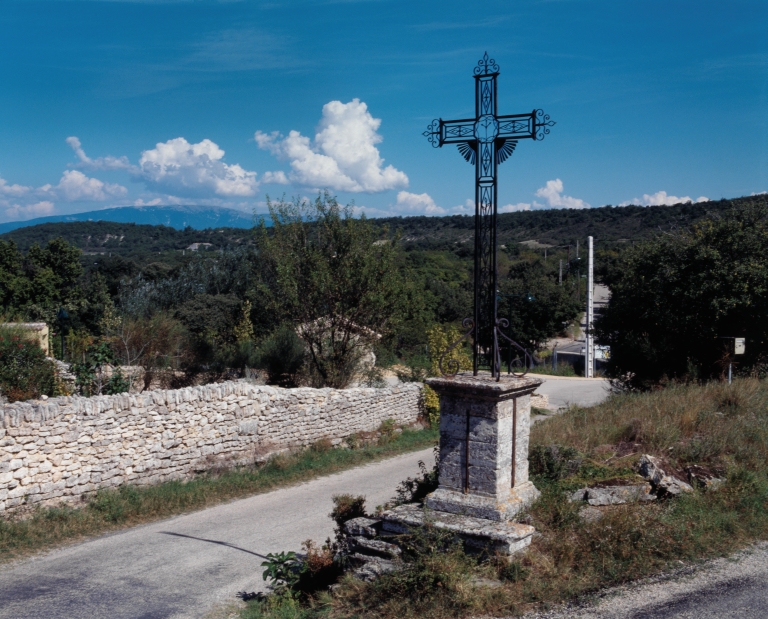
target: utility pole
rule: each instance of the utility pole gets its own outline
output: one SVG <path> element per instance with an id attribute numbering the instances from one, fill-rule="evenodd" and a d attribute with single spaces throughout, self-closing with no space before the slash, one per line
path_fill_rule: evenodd
<path id="1" fill-rule="evenodd" d="M 563 263 L 562 259 L 560 259 L 559 264 L 559 285 L 562 286 L 563 267 Z"/>
<path id="2" fill-rule="evenodd" d="M 578 260 L 579 256 L 579 240 L 576 240 L 576 257 Z"/>
<path id="3" fill-rule="evenodd" d="M 593 323 L 594 319 L 593 302 L 594 283 L 593 280 L 593 236 L 588 236 L 588 259 L 586 300 L 587 298 L 586 311 L 585 358 L 585 377 L 590 378 L 594 378 L 594 348 Z"/>

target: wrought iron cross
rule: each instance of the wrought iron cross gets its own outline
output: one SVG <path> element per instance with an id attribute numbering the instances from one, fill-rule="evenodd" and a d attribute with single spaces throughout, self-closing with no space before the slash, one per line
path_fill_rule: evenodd
<path id="1" fill-rule="evenodd" d="M 500 329 L 508 327 L 508 321 L 497 316 L 497 166 L 505 161 L 514 151 L 520 139 L 542 140 L 550 132 L 549 128 L 556 123 L 539 108 L 529 113 L 499 116 L 497 112 L 497 81 L 499 66 L 485 54 L 474 69 L 476 114 L 474 118 L 445 121 L 441 119 L 434 120 L 423 134 L 435 148 L 448 144 L 456 144 L 464 159 L 476 167 L 474 272 L 474 317 L 465 319 L 464 326 L 469 329 L 462 339 L 473 335 L 473 373 L 477 374 L 481 357 L 485 357 L 494 377 L 499 378 L 501 370 L 499 335 L 524 353 L 524 373 L 529 365 L 530 355 L 520 346 L 505 335 Z"/>

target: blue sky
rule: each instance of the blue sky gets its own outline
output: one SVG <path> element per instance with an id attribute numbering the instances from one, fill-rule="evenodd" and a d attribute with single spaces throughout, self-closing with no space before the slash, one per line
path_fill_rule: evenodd
<path id="1" fill-rule="evenodd" d="M 0 4 L 0 220 L 6 221 L 132 204 L 207 204 L 263 211 L 265 196 L 311 196 L 324 187 L 372 215 L 471 213 L 474 172 L 453 147 L 433 149 L 421 134 L 433 117 L 460 118 L 474 115 L 472 68 L 486 50 L 500 64 L 499 113 L 522 113 L 541 107 L 558 123 L 543 142 L 523 141 L 499 170 L 499 205 L 503 211 L 729 198 L 768 190 L 768 1 L 584 1 L 580 0 L 455 2 L 380 0 L 263 2 L 239 1 L 3 0 Z"/>

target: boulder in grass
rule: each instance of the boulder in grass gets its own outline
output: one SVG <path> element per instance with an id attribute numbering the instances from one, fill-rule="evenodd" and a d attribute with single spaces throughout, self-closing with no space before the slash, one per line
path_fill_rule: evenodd
<path id="1" fill-rule="evenodd" d="M 641 456 L 638 465 L 638 470 L 639 474 L 653 485 L 657 492 L 665 495 L 674 496 L 693 491 L 693 487 L 685 481 L 675 472 L 673 467 L 659 458 L 645 454 Z"/>
<path id="2" fill-rule="evenodd" d="M 726 481 L 720 477 L 713 471 L 707 467 L 696 465 L 692 465 L 685 468 L 689 482 L 691 486 L 707 490 L 714 490 L 720 487 Z"/>
<path id="3" fill-rule="evenodd" d="M 651 492 L 651 485 L 647 483 L 638 483 L 632 480 L 622 479 L 614 479 L 600 482 L 578 490 L 571 495 L 570 501 L 585 501 L 592 506 L 602 506 L 622 504 L 637 501 L 651 501 L 657 499 Z"/>

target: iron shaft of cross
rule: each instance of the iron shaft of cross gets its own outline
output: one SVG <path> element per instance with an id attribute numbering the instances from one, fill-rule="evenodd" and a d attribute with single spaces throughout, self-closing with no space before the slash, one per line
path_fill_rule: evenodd
<path id="1" fill-rule="evenodd" d="M 529 113 L 499 116 L 497 107 L 497 82 L 499 67 L 486 53 L 474 69 L 475 89 L 475 117 L 471 118 L 445 121 L 441 118 L 434 120 L 423 134 L 435 148 L 448 144 L 455 144 L 466 161 L 475 166 L 474 319 L 464 319 L 465 328 L 471 328 L 462 339 L 473 335 L 473 374 L 477 374 L 481 364 L 489 366 L 492 375 L 499 380 L 501 372 L 501 360 L 499 338 L 506 340 L 509 347 L 516 347 L 522 355 L 523 375 L 532 363 L 531 355 L 501 331 L 509 326 L 506 319 L 498 317 L 497 296 L 498 273 L 497 266 L 497 166 L 510 157 L 520 139 L 543 140 L 555 123 L 539 108 Z"/>

